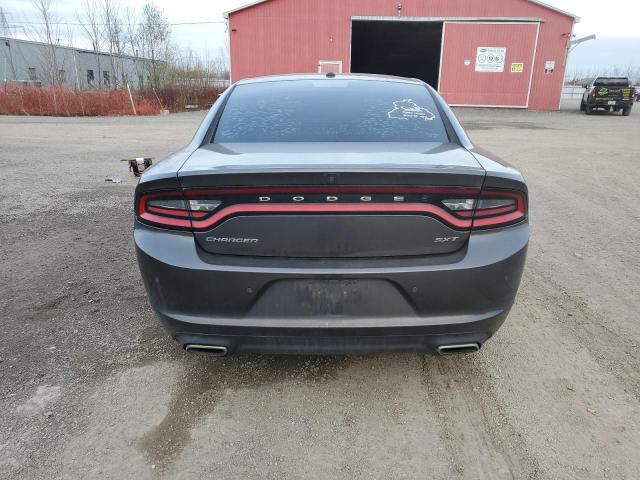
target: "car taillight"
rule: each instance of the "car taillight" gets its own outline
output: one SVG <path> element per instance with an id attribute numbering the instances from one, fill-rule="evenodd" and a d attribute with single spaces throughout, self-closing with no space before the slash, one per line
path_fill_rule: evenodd
<path id="1" fill-rule="evenodd" d="M 469 198 L 465 199 L 459 198 L 442 200 L 442 204 L 450 210 L 456 215 L 460 217 L 473 219 L 472 229 L 477 230 L 493 228 L 514 224 L 524 219 L 527 213 L 526 199 L 524 193 L 509 191 L 490 190 L 483 191 L 477 199 L 473 199 Z"/>
<path id="2" fill-rule="evenodd" d="M 526 217 L 526 195 L 520 192 L 501 190 L 480 191 L 472 188 L 369 187 L 311 188 L 297 188 L 285 189 L 264 187 L 264 189 L 251 189 L 247 188 L 150 192 L 139 194 L 136 200 L 136 216 L 142 222 L 153 226 L 188 231 L 206 231 L 233 216 L 260 214 L 345 214 L 349 213 L 372 214 L 418 214 L 434 217 L 454 229 L 464 230 L 493 228 L 517 223 Z"/>
<path id="3" fill-rule="evenodd" d="M 591 96 L 594 97 L 596 96 L 597 92 L 597 87 L 593 87 L 592 91 L 590 93 Z"/>
<path id="4" fill-rule="evenodd" d="M 220 200 L 201 198 L 193 198 L 185 199 L 181 192 L 157 192 L 146 194 L 142 194 L 137 200 L 136 213 L 139 219 L 146 223 L 157 226 L 187 230 L 191 229 L 192 226 L 191 219 L 202 219 L 210 215 L 221 204 Z"/>

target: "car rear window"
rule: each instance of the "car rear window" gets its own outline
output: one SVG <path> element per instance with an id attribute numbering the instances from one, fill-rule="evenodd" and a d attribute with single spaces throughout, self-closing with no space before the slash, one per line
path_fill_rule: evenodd
<path id="1" fill-rule="evenodd" d="M 628 78 L 614 78 L 598 77 L 594 82 L 594 86 L 599 87 L 629 87 L 629 82 Z"/>
<path id="2" fill-rule="evenodd" d="M 222 113 L 213 141 L 217 143 L 268 142 L 432 142 L 447 143 L 448 139 L 445 128 L 432 96 L 424 85 L 377 80 L 327 79 L 314 80 L 310 79 L 267 82 L 237 85 L 231 93 Z"/>

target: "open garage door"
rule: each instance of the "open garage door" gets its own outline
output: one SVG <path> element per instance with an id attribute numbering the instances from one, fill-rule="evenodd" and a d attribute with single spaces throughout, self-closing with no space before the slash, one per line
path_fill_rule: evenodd
<path id="1" fill-rule="evenodd" d="M 539 23 L 497 23 L 445 22 L 444 27 L 442 57 L 440 73 L 439 92 L 450 105 L 475 106 L 527 107 L 539 27 Z"/>
<path id="2" fill-rule="evenodd" d="M 439 74 L 443 22 L 433 21 L 423 21 L 355 20 L 352 22 L 351 73 L 367 73 L 393 75 L 412 78 L 418 78 L 436 88 Z"/>

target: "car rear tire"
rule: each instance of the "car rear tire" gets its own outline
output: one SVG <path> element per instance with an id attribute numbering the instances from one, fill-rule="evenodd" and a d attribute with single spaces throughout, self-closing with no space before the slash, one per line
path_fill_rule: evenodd
<path id="1" fill-rule="evenodd" d="M 622 115 L 625 116 L 629 116 L 631 112 L 631 107 L 627 108 L 623 108 L 622 111 Z"/>
<path id="2" fill-rule="evenodd" d="M 580 104 L 580 111 L 585 111 L 586 106 L 584 100 L 582 100 Z"/>
<path id="3" fill-rule="evenodd" d="M 585 111 L 587 115 L 592 115 L 594 111 L 592 106 L 591 106 L 587 104 L 585 107 Z"/>

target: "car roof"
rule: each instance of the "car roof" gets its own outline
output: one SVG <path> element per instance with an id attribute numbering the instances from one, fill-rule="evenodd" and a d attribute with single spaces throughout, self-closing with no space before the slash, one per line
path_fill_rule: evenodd
<path id="1" fill-rule="evenodd" d="M 334 74 L 287 74 L 247 78 L 236 82 L 237 85 L 246 84 L 270 82 L 292 81 L 301 80 L 329 80 L 342 79 L 372 81 L 381 81 L 416 84 L 425 84 L 422 80 L 414 78 L 396 77 L 398 76 L 371 74 L 350 74 L 336 73 Z"/>

